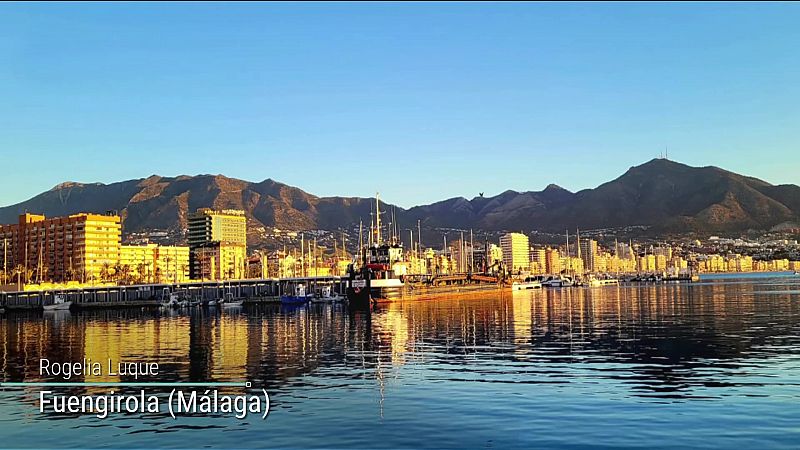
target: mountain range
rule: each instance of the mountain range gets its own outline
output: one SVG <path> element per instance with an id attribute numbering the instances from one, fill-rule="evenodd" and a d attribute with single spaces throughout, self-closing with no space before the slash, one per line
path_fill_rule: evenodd
<path id="1" fill-rule="evenodd" d="M 693 167 L 664 159 L 656 159 L 632 168 L 619 177 L 595 188 L 572 192 L 552 184 L 541 191 L 518 192 L 509 190 L 493 197 L 453 198 L 408 209 L 386 205 L 394 210 L 399 224 L 412 227 L 420 219 L 424 227 L 471 228 L 493 231 L 512 230 L 534 230 L 560 232 L 567 228 L 589 229 L 646 226 L 652 233 L 717 232 L 733 232 L 749 230 L 766 230 L 782 226 L 795 227 L 800 220 L 800 187 L 793 185 L 776 185 L 714 167 Z M 29 212 L 55 216 L 84 212 L 118 211 L 123 218 L 126 233 L 157 229 L 184 229 L 189 212 L 201 207 L 244 210 L 253 231 L 261 226 L 295 230 L 350 228 L 361 219 L 368 223 L 374 199 L 350 197 L 318 197 L 297 188 L 269 179 L 257 183 L 215 175 L 165 177 L 155 176 L 107 184 L 63 183 L 24 202 L 0 208 L 0 223 L 14 223 L 20 213 Z"/>

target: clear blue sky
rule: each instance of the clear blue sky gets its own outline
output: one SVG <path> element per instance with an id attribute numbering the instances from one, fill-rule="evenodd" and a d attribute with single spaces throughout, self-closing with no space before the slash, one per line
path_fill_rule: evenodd
<path id="1" fill-rule="evenodd" d="M 694 165 L 716 165 L 778 183 L 800 183 L 800 4 L 306 4 L 61 4 L 0 4 L 0 206 L 19 202 L 62 181 L 104 182 L 158 175 L 216 173 L 256 181 L 271 177 L 318 195 L 372 196 L 378 189 L 387 201 L 406 206 L 485 191 L 488 196 L 508 189 L 538 190 L 553 182 L 572 190 L 596 186 L 657 155 L 667 146 L 671 159 Z"/>

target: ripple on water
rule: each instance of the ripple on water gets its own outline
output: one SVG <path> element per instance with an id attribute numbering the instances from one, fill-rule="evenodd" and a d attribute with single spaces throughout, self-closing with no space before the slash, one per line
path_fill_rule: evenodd
<path id="1" fill-rule="evenodd" d="M 68 361 L 116 359 L 158 362 L 163 372 L 158 381 L 250 381 L 269 390 L 273 406 L 267 421 L 221 417 L 182 417 L 175 421 L 156 414 L 111 417 L 103 421 L 92 416 L 39 416 L 33 392 L 16 389 L 0 390 L 0 434 L 6 447 L 39 447 L 108 445 L 129 447 L 198 446 L 277 447 L 457 447 L 483 445 L 497 447 L 728 447 L 745 445 L 793 448 L 800 439 L 795 406 L 800 398 L 800 298 L 796 280 L 704 282 L 696 285 L 660 285 L 514 292 L 493 298 L 459 299 L 386 305 L 370 315 L 351 312 L 341 305 L 315 305 L 307 309 L 264 306 L 182 313 L 134 310 L 85 312 L 54 315 L 9 312 L 0 321 L 4 381 L 38 381 L 38 360 Z"/>

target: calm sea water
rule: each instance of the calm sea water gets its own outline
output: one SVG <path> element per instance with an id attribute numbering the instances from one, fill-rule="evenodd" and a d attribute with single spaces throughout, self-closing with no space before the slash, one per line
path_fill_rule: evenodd
<path id="1" fill-rule="evenodd" d="M 273 404 L 268 418 L 184 417 L 176 420 L 160 415 L 118 415 L 102 420 L 89 416 L 43 416 L 37 411 L 35 389 L 3 389 L 0 394 L 0 447 L 297 447 L 376 448 L 460 447 L 661 448 L 800 448 L 800 278 L 784 277 L 675 285 L 589 288 L 516 292 L 490 298 L 460 299 L 387 305 L 371 315 L 351 312 L 344 306 L 319 305 L 296 309 L 262 306 L 183 313 L 125 310 L 55 314 L 7 314 L 0 319 L 0 352 L 4 381 L 37 381 L 39 357 L 54 361 L 127 360 L 159 362 L 162 373 L 158 380 L 250 381 L 269 391 Z"/>

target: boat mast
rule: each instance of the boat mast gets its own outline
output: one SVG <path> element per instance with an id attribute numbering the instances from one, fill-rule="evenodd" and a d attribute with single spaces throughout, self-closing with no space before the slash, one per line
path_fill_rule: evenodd
<path id="1" fill-rule="evenodd" d="M 464 252 L 465 248 L 464 243 L 464 236 L 463 231 L 460 232 L 459 249 L 459 257 L 458 261 L 459 267 L 459 272 L 463 272 L 465 264 L 464 263 Z"/>
<path id="2" fill-rule="evenodd" d="M 358 249 L 359 255 L 358 257 L 360 261 L 360 263 L 363 263 L 362 255 L 363 249 L 363 220 L 360 219 L 359 224 L 359 245 Z"/>
<path id="3" fill-rule="evenodd" d="M 567 265 L 567 269 L 570 274 L 572 271 L 572 265 L 570 248 L 569 243 L 569 232 L 567 228 L 566 233 L 566 247 Z"/>
<path id="4" fill-rule="evenodd" d="M 469 272 L 471 273 L 474 269 L 474 246 L 473 231 L 471 228 L 470 233 L 470 253 Z"/>
<path id="5" fill-rule="evenodd" d="M 380 206 L 379 193 L 376 193 L 376 211 L 375 215 L 376 219 L 375 221 L 376 225 L 376 233 L 377 231 L 376 240 L 376 245 L 381 245 L 381 236 L 380 213 Z"/>
<path id="6" fill-rule="evenodd" d="M 582 260 L 581 251 L 580 244 L 581 246 L 580 238 L 579 229 L 576 228 L 576 245 L 577 257 Z M 586 267 L 583 267 L 583 271 L 585 274 L 586 270 Z"/>
<path id="7" fill-rule="evenodd" d="M 418 221 L 418 230 L 417 249 L 418 257 L 420 256 L 421 252 L 421 243 L 422 245 L 421 239 L 422 235 L 421 234 L 421 226 L 419 218 Z"/>

